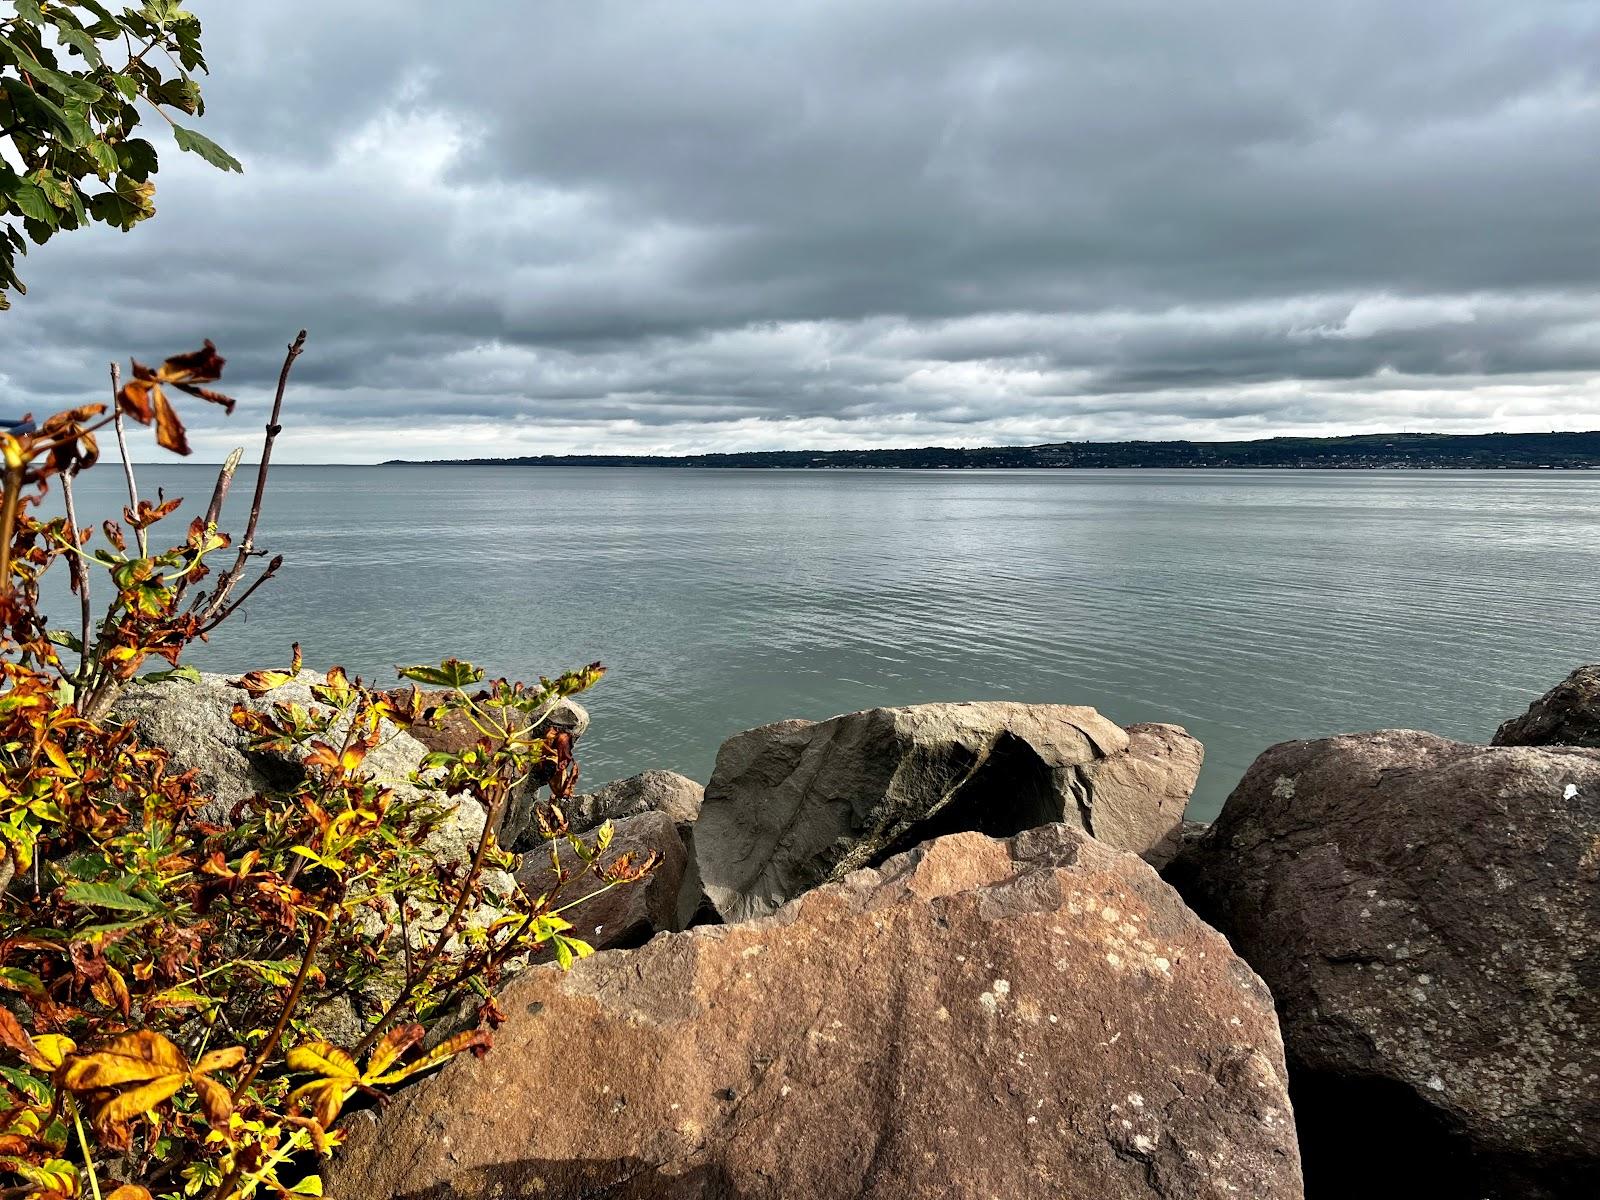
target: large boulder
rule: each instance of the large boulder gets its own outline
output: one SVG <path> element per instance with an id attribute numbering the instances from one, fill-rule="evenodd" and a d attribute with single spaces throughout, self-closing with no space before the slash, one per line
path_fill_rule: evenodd
<path id="1" fill-rule="evenodd" d="M 1179 855 L 1167 876 L 1271 986 L 1283 1022 L 1310 1196 L 1566 1198 L 1600 1193 L 1600 750 L 1474 747 L 1411 731 L 1387 731 L 1275 746 L 1252 765 L 1207 835 Z"/>
<path id="2" fill-rule="evenodd" d="M 637 862 L 655 853 L 660 862 L 643 881 L 606 888 L 591 874 L 569 879 L 561 890 L 558 906 L 578 902 L 561 913 L 573 926 L 572 934 L 599 949 L 640 946 L 657 932 L 682 928 L 679 909 L 688 856 L 674 821 L 662 812 L 646 811 L 614 821 L 612 842 L 600 860 L 608 863 L 621 854 L 632 854 Z M 530 898 L 547 894 L 557 886 L 557 876 L 549 853 L 537 848 L 525 855 L 515 877 Z M 573 855 L 563 842 L 556 844 L 564 866 L 572 867 Z"/>
<path id="3" fill-rule="evenodd" d="M 1051 822 L 1070 822 L 1120 849 L 1168 856 L 1202 760 L 1201 745 L 1176 726 L 1142 726 L 1129 733 L 1088 707 L 990 702 L 871 709 L 818 723 L 790 719 L 728 738 L 719 751 L 695 831 L 696 853 L 707 894 L 725 919 L 736 920 L 771 911 L 808 889 L 944 833 L 972 830 L 1000 837 Z"/>
<path id="4" fill-rule="evenodd" d="M 1491 744 L 1502 746 L 1536 746 L 1565 745 L 1600 747 L 1600 665 L 1579 666 L 1563 681 L 1531 704 L 1527 712 L 1500 725 Z"/>
<path id="5" fill-rule="evenodd" d="M 393 1100 L 381 1116 L 358 1114 L 328 1176 L 329 1194 L 376 1200 L 477 1200 L 488 1197 L 787 1200 L 808 1195 L 844 1200 L 952 1200 L 1042 1196 L 1283 1200 L 1301 1195 L 1297 1149 L 1272 1001 L 1260 981 L 1145 863 L 1058 824 L 998 842 L 971 832 L 943 838 L 809 893 L 771 918 L 658 937 L 640 950 L 599 953 L 567 973 L 531 970 L 509 985 L 500 1002 L 511 1015 L 484 1060 L 463 1057 Z"/>

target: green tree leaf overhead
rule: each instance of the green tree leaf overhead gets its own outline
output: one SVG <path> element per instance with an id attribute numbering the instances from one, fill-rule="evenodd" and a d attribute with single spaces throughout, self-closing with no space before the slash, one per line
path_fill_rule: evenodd
<path id="1" fill-rule="evenodd" d="M 12 15 L 0 17 L 0 211 L 5 218 L 0 243 L 0 308 L 9 307 L 9 292 L 26 293 L 17 271 L 17 258 L 62 230 L 80 229 L 95 220 L 127 230 L 155 213 L 153 176 L 159 164 L 152 142 L 133 135 L 150 111 L 168 121 L 179 150 L 194 153 L 220 169 L 242 172 L 241 162 L 205 135 L 175 121 L 167 109 L 195 118 L 205 112 L 200 87 L 192 73 L 206 71 L 199 20 L 174 0 L 147 0 L 140 4 L 109 5 L 90 0 L 14 0 Z"/>

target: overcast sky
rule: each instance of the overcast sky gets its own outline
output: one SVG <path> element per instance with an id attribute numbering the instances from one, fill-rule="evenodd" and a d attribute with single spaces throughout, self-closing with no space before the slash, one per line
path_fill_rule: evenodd
<path id="1" fill-rule="evenodd" d="M 156 218 L 135 231 L 65 234 L 22 263 L 31 293 L 0 319 L 0 371 L 11 406 L 47 411 L 97 386 L 108 357 L 157 358 L 213 337 L 245 406 L 229 424 L 188 404 L 197 459 L 216 459 L 259 426 L 267 383 L 292 332 L 311 329 L 279 454 L 301 462 L 581 451 L 674 453 L 747 448 L 906 446 L 1409 430 L 1600 429 L 1600 1 L 1166 0 L 785 0 L 458 0 L 194 0 L 212 63 L 203 130 L 245 161 L 244 176 L 218 173 L 161 136 Z"/>

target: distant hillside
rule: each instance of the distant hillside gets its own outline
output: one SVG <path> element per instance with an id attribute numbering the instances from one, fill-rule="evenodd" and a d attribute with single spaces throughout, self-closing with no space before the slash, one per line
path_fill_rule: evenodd
<path id="1" fill-rule="evenodd" d="M 1571 433 L 1458 435 L 1406 433 L 1319 438 L 1289 437 L 1230 442 L 1152 441 L 1060 443 L 1033 446 L 966 449 L 937 447 L 897 450 L 779 451 L 720 453 L 685 456 L 577 455 L 437 460 L 428 464 L 396 459 L 384 465 L 477 465 L 829 469 L 852 468 L 939 469 L 1046 468 L 1313 468 L 1362 469 L 1397 468 L 1600 468 L 1600 431 Z"/>

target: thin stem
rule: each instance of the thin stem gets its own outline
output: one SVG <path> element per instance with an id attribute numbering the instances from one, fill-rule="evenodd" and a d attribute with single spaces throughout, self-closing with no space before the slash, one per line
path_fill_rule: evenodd
<path id="1" fill-rule="evenodd" d="M 69 536 L 72 547 L 77 553 L 69 557 L 69 571 L 74 588 L 80 596 L 81 616 L 80 663 L 75 678 L 76 687 L 81 688 L 88 678 L 91 666 L 90 632 L 92 623 L 89 575 L 83 564 L 73 492 L 73 481 L 79 467 L 75 463 L 72 468 L 63 473 L 62 480 L 65 512 L 69 527 Z"/>
<path id="2" fill-rule="evenodd" d="M 282 565 L 284 560 L 282 555 L 277 555 L 272 559 L 264 572 L 235 600 L 219 612 L 207 623 L 199 627 L 199 634 L 209 633 L 246 602 L 257 589 L 275 575 Z"/>
<path id="3" fill-rule="evenodd" d="M 208 533 L 217 526 L 223 505 L 229 490 L 236 470 L 242 458 L 243 447 L 236 449 L 230 454 L 220 470 L 203 522 L 203 527 Z M 181 601 L 189 586 L 187 576 L 179 585 L 174 601 L 175 605 Z M 196 598 L 196 604 L 205 599 L 203 595 Z"/>
<path id="4" fill-rule="evenodd" d="M 281 369 L 272 410 L 266 429 L 261 457 L 258 467 L 250 514 L 234 565 L 218 582 L 202 615 L 202 620 L 208 620 L 220 610 L 244 571 L 246 564 L 254 549 L 254 540 L 259 521 L 275 438 L 281 430 L 280 419 L 283 400 L 290 372 L 296 359 L 302 353 L 307 334 L 303 329 L 289 346 Z"/>
<path id="5" fill-rule="evenodd" d="M 81 1118 L 81 1114 L 75 1101 L 69 1099 L 76 1131 L 84 1158 L 85 1168 L 88 1174 L 94 1200 L 101 1200 L 101 1194 L 91 1152 Z"/>
<path id="6" fill-rule="evenodd" d="M 236 1102 L 275 1051 L 299 999 L 314 962 L 316 954 L 331 918 L 319 912 L 316 916 L 318 923 L 309 941 L 298 972 L 275 1025 L 253 1061 L 232 1092 L 232 1099 Z"/>
<path id="7" fill-rule="evenodd" d="M 128 453 L 124 422 L 118 399 L 120 395 L 120 367 L 115 361 L 109 366 L 112 394 L 113 424 L 124 471 L 132 511 L 137 514 L 139 510 L 139 498 L 134 470 Z M 148 546 L 147 529 L 140 527 L 135 532 L 141 558 L 148 557 Z"/>

